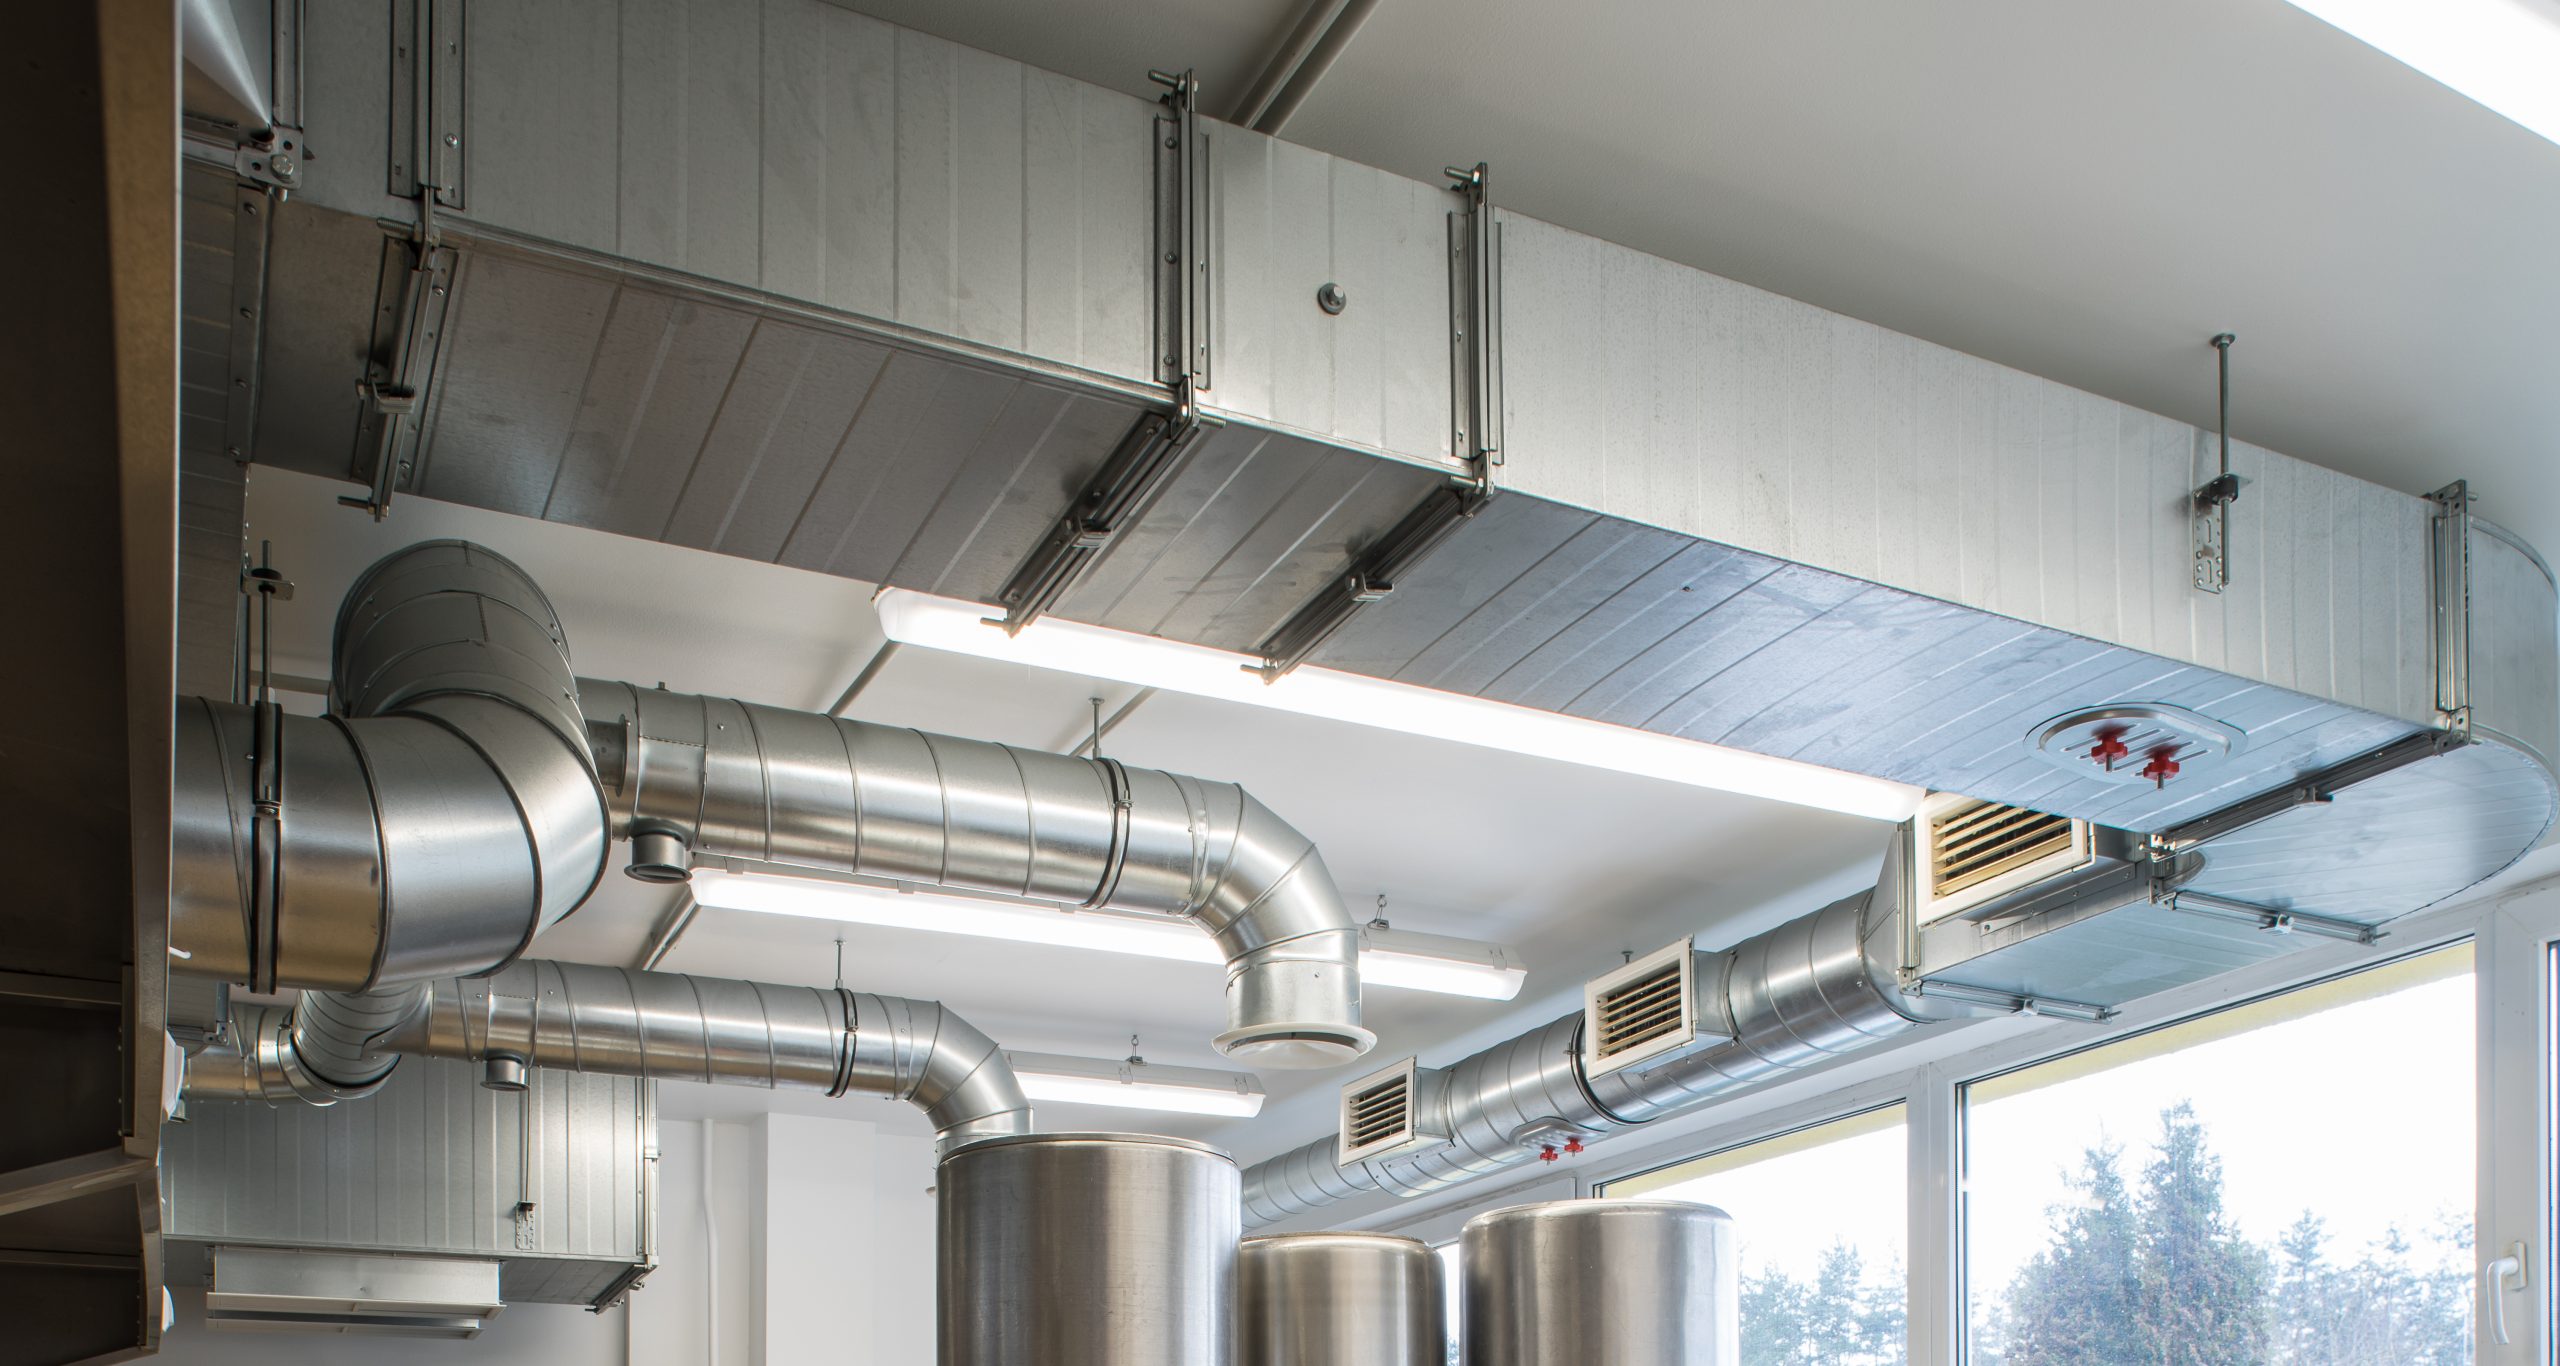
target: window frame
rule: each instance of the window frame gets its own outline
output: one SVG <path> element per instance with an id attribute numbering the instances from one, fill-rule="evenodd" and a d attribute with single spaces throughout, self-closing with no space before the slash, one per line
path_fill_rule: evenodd
<path id="1" fill-rule="evenodd" d="M 1967 1307 L 1963 1277 L 1961 1094 L 1965 1085 L 2384 963 L 2470 941 L 2477 1006 L 2478 1184 L 2474 1253 L 2483 1262 L 2519 1242 L 2526 1244 L 2531 1286 L 2506 1304 L 2513 1341 L 2502 1349 L 2483 1339 L 2474 1366 L 2553 1366 L 2560 1305 L 2548 1250 L 2560 1237 L 2560 1152 L 2555 1152 L 2560 1056 L 2560 874 L 2533 876 L 2397 922 L 2379 947 L 2327 942 L 2134 1003 L 2103 1024 L 2011 1017 L 1959 1029 L 1923 1030 L 1867 1055 L 1824 1066 L 1707 1108 L 1691 1121 L 1661 1120 L 1665 1135 L 1646 1142 L 1643 1129 L 1604 1140 L 1587 1160 L 1537 1180 L 1408 1217 L 1353 1221 L 1437 1243 L 1447 1241 L 1475 1212 L 1563 1194 L 1592 1199 L 1603 1185 L 1897 1103 L 1904 1107 L 1907 1160 L 1907 1329 L 1910 1366 L 1962 1366 Z"/>

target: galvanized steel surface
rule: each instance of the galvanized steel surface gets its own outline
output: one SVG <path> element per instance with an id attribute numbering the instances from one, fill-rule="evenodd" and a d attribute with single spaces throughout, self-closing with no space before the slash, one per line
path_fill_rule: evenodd
<path id="1" fill-rule="evenodd" d="M 178 709 L 171 939 L 194 970 L 232 980 L 345 990 L 493 968 L 516 955 L 535 933 L 579 905 L 603 873 L 608 833 L 560 623 L 546 600 L 520 569 L 486 549 L 458 542 L 424 542 L 384 558 L 351 589 L 338 621 L 334 718 L 277 716 L 269 752 L 278 804 L 272 826 L 260 831 L 255 711 L 229 702 L 187 698 Z M 271 917 L 252 904 L 258 885 L 274 888 Z"/>
<path id="2" fill-rule="evenodd" d="M 2248 482 L 2232 513 L 2234 559 L 2230 587 L 2217 596 L 2192 589 L 2189 494 L 2215 467 L 2208 433 L 2179 422 L 1530 218 L 1504 214 L 1507 486 L 1526 493 L 2411 721 L 2430 720 L 2424 501 L 2246 444 L 2233 445 L 2233 471 Z"/>
<path id="3" fill-rule="evenodd" d="M 653 1131 L 642 1101 L 648 1083 L 630 1078 L 537 1072 L 524 1093 L 483 1090 L 477 1066 L 458 1061 L 412 1059 L 362 1105 L 220 1104 L 192 1105 L 188 1122 L 164 1130 L 165 1236 L 195 1242 L 501 1257 L 508 1262 L 503 1289 L 509 1301 L 587 1303 L 651 1255 L 647 1237 Z M 532 1199 L 530 1216 L 519 1221 L 516 1206 Z"/>
<path id="4" fill-rule="evenodd" d="M 943 1146 L 1028 1131 L 1032 1114 L 1010 1067 L 993 1041 L 940 1003 L 853 992 L 523 959 L 491 976 L 416 983 L 376 993 L 306 993 L 291 1011 L 261 1005 L 236 1011 L 234 1043 L 205 1049 L 189 1060 L 186 1085 L 189 1098 L 336 1101 L 370 1094 L 405 1056 L 508 1063 L 565 1072 L 881 1096 L 914 1104 L 934 1123 Z"/>
<path id="5" fill-rule="evenodd" d="M 1442 1366 L 1445 1360 L 1444 1304 L 1438 1258 L 1419 1240 L 1369 1233 L 1305 1233 L 1246 1238 L 1240 1248 L 1237 1298 L 1239 1322 L 1237 1366 Z"/>
<path id="6" fill-rule="evenodd" d="M 1461 1236 L 1463 1359 L 1467 1366 L 1733 1366 L 1739 1363 L 1739 1293 L 1732 1221 L 1719 1209 L 1680 1201 L 1556 1201 L 1493 1211 L 1470 1219 Z"/>
<path id="7" fill-rule="evenodd" d="M 1229 1028 L 1220 1049 L 1272 1066 L 1330 1065 L 1366 1051 L 1374 1038 L 1360 1027 L 1356 931 L 1319 854 L 1304 836 L 1234 784 L 733 701 L 588 680 L 581 685 L 588 712 L 603 731 L 621 731 L 622 762 L 608 775 L 617 832 L 654 831 L 679 837 L 698 859 L 732 858 L 986 891 L 1043 901 L 1186 916 L 1199 922 L 1228 957 Z"/>
<path id="8" fill-rule="evenodd" d="M 988 1140 L 948 1152 L 937 1171 L 939 1362 L 948 1366 L 1229 1366 L 1235 1361 L 1237 1248 L 1240 1234 L 1235 1167 L 1223 1152 L 1184 1140 L 1137 1135 L 1071 1133 Z"/>
<path id="9" fill-rule="evenodd" d="M 1395 1155 L 1340 1166 L 1335 1138 L 1329 1135 L 1249 1167 L 1243 1180 L 1246 1217 L 1259 1227 L 1369 1191 L 1422 1194 L 1534 1161 L 1545 1144 L 1617 1131 L 1800 1068 L 1892 1038 L 1932 1018 L 1950 1018 L 1956 1008 L 1901 995 L 1894 976 L 1900 957 L 1898 900 L 1869 893 L 1848 898 L 1748 939 L 1731 950 L 1720 1009 L 1732 1039 L 1662 1062 L 1585 1079 L 1580 1073 L 1582 1014 L 1562 1017 L 1451 1064 L 1431 1102 L 1441 1109 L 1434 1126 L 1450 1140 Z M 1898 864 L 1889 859 L 1882 887 L 1899 883 Z"/>

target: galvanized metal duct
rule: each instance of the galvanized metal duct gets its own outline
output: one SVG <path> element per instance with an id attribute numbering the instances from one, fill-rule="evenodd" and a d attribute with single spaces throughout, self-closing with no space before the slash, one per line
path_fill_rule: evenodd
<path id="1" fill-rule="evenodd" d="M 605 869 L 609 823 L 586 740 L 563 630 L 550 604 L 520 568 L 485 548 L 452 540 L 415 544 L 373 565 L 346 596 L 335 626 L 335 714 L 321 719 L 195 697 L 177 707 L 171 941 L 187 971 L 270 990 L 286 986 L 349 991 L 499 967 L 588 896 Z"/>
<path id="2" fill-rule="evenodd" d="M 1367 1053 L 1375 1035 L 1360 1027 L 1357 931 L 1319 854 L 1306 837 L 1234 784 L 727 700 L 582 679 L 581 697 L 618 834 L 632 839 L 635 876 L 677 880 L 696 858 L 732 858 L 986 891 L 1050 902 L 1186 916 L 1208 930 L 1228 958 L 1228 1029 L 1214 1040 L 1222 1052 L 1270 1067 L 1326 1067 Z"/>
<path id="3" fill-rule="evenodd" d="M 991 1039 L 939 1003 L 844 991 L 525 959 L 486 978 L 450 978 L 364 997 L 308 992 L 294 1010 L 248 1007 L 234 1024 L 237 1045 L 209 1048 L 190 1060 L 186 1086 L 189 1099 L 334 1100 L 300 1053 L 310 1011 L 365 1023 L 335 1036 L 349 1068 L 381 1078 L 403 1054 L 475 1060 L 490 1066 L 490 1084 L 521 1087 L 524 1067 L 780 1089 L 872 1094 L 913 1103 L 932 1120 L 944 1145 L 1029 1131 L 1032 1114 L 1010 1068 Z"/>
<path id="4" fill-rule="evenodd" d="M 1728 951 L 1721 1008 L 1731 1040 L 1654 1065 L 1588 1078 L 1582 1068 L 1582 1014 L 1572 1014 L 1490 1047 L 1447 1068 L 1444 1082 L 1423 1097 L 1433 1115 L 1423 1127 L 1448 1139 L 1418 1150 L 1338 1165 L 1337 1139 L 1330 1135 L 1250 1167 L 1244 1175 L 1243 1200 L 1248 1226 L 1262 1226 L 1369 1191 L 1419 1195 L 1536 1160 L 1543 1145 L 1630 1128 L 1833 1057 L 1859 1051 L 1927 1023 L 1968 1013 L 1967 1006 L 1904 995 L 1896 986 L 1903 879 L 1899 839 L 1876 887 L 1754 936 Z"/>

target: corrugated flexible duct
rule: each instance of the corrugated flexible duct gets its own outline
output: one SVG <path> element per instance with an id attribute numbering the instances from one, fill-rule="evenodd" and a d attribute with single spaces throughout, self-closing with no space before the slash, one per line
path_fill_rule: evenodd
<path id="1" fill-rule="evenodd" d="M 487 978 L 449 978 L 419 985 L 408 1014 L 386 1022 L 362 1041 L 361 1062 L 384 1071 L 403 1054 L 493 1063 L 492 1080 L 505 1085 L 525 1067 L 806 1091 L 874 1094 L 915 1104 L 934 1123 L 943 1146 L 1030 1130 L 1031 1111 L 998 1047 L 982 1033 L 937 1003 L 843 991 L 526 959 Z M 235 1022 L 237 1045 L 207 1049 L 189 1062 L 188 1098 L 293 1100 L 306 1089 L 294 1072 L 296 1016 L 314 997 L 292 1013 L 270 1007 L 245 1007 Z"/>
<path id="2" fill-rule="evenodd" d="M 1414 1151 L 1338 1166 L 1337 1138 L 1329 1135 L 1252 1166 L 1244 1173 L 1243 1204 L 1248 1226 L 1260 1227 L 1371 1191 L 1419 1195 L 1532 1162 L 1543 1144 L 1626 1129 L 1837 1056 L 1857 1052 L 1927 1023 L 1971 1014 L 1966 1006 L 1906 995 L 1897 986 L 1907 830 L 1890 849 L 1877 886 L 1747 939 L 1724 953 L 1723 988 L 1719 1008 L 1731 1039 L 1664 1062 L 1590 1078 L 1582 1072 L 1582 1014 L 1569 1015 L 1487 1048 L 1446 1068 L 1445 1080 L 1418 1097 L 1432 1112 L 1427 1128 L 1447 1139 Z"/>

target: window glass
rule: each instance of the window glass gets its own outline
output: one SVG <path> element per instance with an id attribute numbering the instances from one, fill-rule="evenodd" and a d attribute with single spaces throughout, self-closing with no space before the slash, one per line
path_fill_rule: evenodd
<path id="1" fill-rule="evenodd" d="M 1716 1206 L 1734 1218 L 1741 1289 L 1742 1362 L 1749 1366 L 1820 1362 L 1830 1366 L 1900 1366 L 1906 1359 L 1907 1141 L 1904 1108 L 1896 1104 L 1706 1156 L 1665 1169 L 1604 1184 L 1601 1197 L 1691 1200 Z"/>
<path id="2" fill-rule="evenodd" d="M 2475 998 L 2470 945 L 2460 945 L 2289 992 L 1991 1078 L 1962 1089 L 1968 1361 L 1973 1366 L 2109 1366 L 2139 1362 L 2241 1362 L 2283 1366 L 2454 1366 L 2471 1361 L 2469 1273 L 2475 1187 Z"/>

